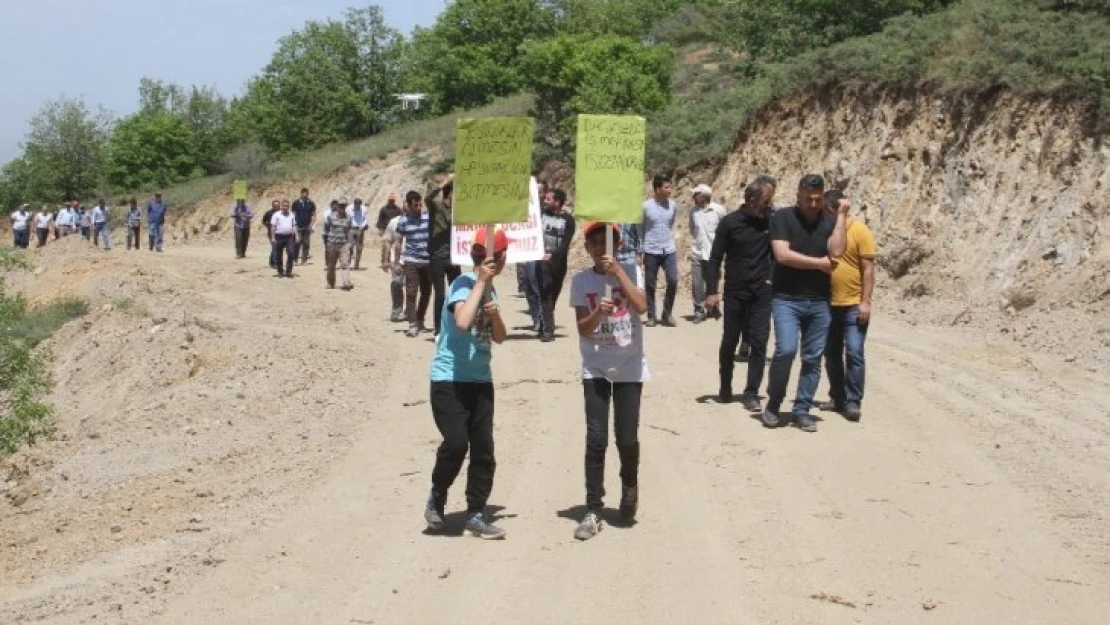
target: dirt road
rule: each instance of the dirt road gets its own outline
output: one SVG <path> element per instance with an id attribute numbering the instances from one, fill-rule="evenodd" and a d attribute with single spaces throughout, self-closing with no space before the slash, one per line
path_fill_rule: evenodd
<path id="1" fill-rule="evenodd" d="M 424 536 L 421 514 L 437 437 L 426 402 L 430 341 L 408 339 L 386 321 L 388 286 L 378 271 L 357 272 L 355 292 L 326 291 L 319 264 L 302 268 L 298 280 L 274 280 L 257 257 L 236 263 L 225 245 L 173 247 L 163 256 L 73 254 L 94 269 L 79 278 L 50 263 L 43 275 L 103 299 L 133 297 L 141 312 L 105 311 L 59 338 L 59 377 L 64 386 L 87 389 L 107 372 L 79 359 L 115 358 L 109 392 L 93 398 L 59 394 L 61 439 L 28 455 L 42 492 L 19 507 L 0 508 L 5 563 L 0 567 L 0 622 L 323 623 L 527 622 L 736 623 L 1104 623 L 1110 602 L 1110 389 L 1096 375 L 955 330 L 891 325 L 878 309 L 869 344 L 868 398 L 860 425 L 827 414 L 817 434 L 764 429 L 739 408 L 698 401 L 716 390 L 717 323 L 649 329 L 646 346 L 654 376 L 642 405 L 641 521 L 632 529 L 611 525 L 587 544 L 571 537 L 583 504 L 583 423 L 575 338 L 540 344 L 519 330 L 496 353 L 498 470 L 491 504 L 509 539 L 493 544 L 461 535 L 462 483 L 450 495 L 450 536 Z M 347 349 L 326 344 L 328 325 L 348 329 Z M 617 486 L 615 451 L 606 477 L 612 494 Z M 125 342 L 128 324 L 140 326 L 134 345 Z"/>

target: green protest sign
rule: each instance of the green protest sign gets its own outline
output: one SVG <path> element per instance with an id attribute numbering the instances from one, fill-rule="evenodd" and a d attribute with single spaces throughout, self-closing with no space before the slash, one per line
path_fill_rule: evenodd
<path id="1" fill-rule="evenodd" d="M 524 117 L 494 118 L 460 119 L 457 126 L 453 211 L 454 224 L 518 223 L 527 221 L 529 210 L 529 187 L 535 119 Z"/>
<path id="2" fill-rule="evenodd" d="M 577 121 L 577 140 L 575 182 L 576 188 L 575 217 L 584 220 L 626 223 L 641 223 L 643 214 L 642 205 L 644 190 L 645 134 L 645 118 L 635 116 L 580 115 Z"/>
<path id="3" fill-rule="evenodd" d="M 233 183 L 233 200 L 247 199 L 247 182 L 242 180 L 235 180 Z"/>

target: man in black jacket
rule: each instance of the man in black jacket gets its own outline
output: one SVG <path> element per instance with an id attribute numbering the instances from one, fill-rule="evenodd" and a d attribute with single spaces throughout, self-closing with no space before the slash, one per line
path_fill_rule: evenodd
<path id="1" fill-rule="evenodd" d="M 543 199 L 544 209 L 541 218 L 545 255 L 535 266 L 535 279 L 539 287 L 540 294 L 541 324 L 539 335 L 542 342 L 554 341 L 554 310 L 567 273 L 569 248 L 575 232 L 575 222 L 572 216 L 565 211 L 566 194 L 561 188 L 546 192 Z"/>
<path id="2" fill-rule="evenodd" d="M 430 186 L 424 198 L 424 204 L 428 211 L 429 219 L 429 267 L 434 295 L 433 304 L 434 329 L 437 338 L 441 330 L 442 311 L 446 298 L 445 294 L 449 286 L 461 273 L 459 267 L 451 263 L 452 216 L 453 198 L 453 173 L 444 182 L 442 186 Z"/>
<path id="3" fill-rule="evenodd" d="M 732 385 L 735 353 L 742 335 L 750 346 L 747 381 L 740 400 L 745 409 L 757 413 L 761 411 L 758 392 L 763 380 L 770 327 L 772 292 L 771 283 L 773 260 L 769 235 L 769 208 L 772 191 L 767 185 L 756 181 L 744 190 L 744 203 L 740 209 L 724 217 L 718 226 L 707 267 L 707 289 L 706 308 L 713 311 L 724 301 L 724 327 L 719 353 L 719 399 L 723 404 L 733 400 Z M 726 268 L 723 298 L 719 289 L 722 262 Z"/>

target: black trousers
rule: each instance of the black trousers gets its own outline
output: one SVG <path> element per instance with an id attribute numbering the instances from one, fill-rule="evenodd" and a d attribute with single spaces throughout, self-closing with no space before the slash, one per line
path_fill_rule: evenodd
<path id="1" fill-rule="evenodd" d="M 764 376 L 770 327 L 772 292 L 771 285 L 761 283 L 752 288 L 726 291 L 723 296 L 723 333 L 719 353 L 719 369 L 721 390 L 731 393 L 736 351 L 742 337 L 751 347 L 747 365 L 748 371 L 744 395 L 757 396 Z"/>
<path id="2" fill-rule="evenodd" d="M 460 472 L 468 451 L 470 455 L 465 496 L 469 512 L 479 512 L 484 509 L 491 493 L 496 466 L 493 435 L 494 399 L 494 385 L 489 383 L 431 382 L 430 400 L 434 421 L 444 439 L 437 450 L 432 476 L 433 493 L 438 503 L 444 503 L 449 490 Z"/>
<path id="3" fill-rule="evenodd" d="M 294 256 L 299 255 L 302 263 L 306 263 L 310 255 L 311 237 L 311 228 L 302 228 L 298 227 L 299 236 L 299 240 L 296 245 Z"/>
<path id="4" fill-rule="evenodd" d="M 38 243 L 37 247 L 42 247 L 46 245 L 48 239 L 49 233 L 49 228 L 37 228 Z"/>
<path id="5" fill-rule="evenodd" d="M 642 383 L 612 383 L 607 380 L 592 379 L 583 381 L 586 419 L 585 475 L 586 479 L 586 503 L 588 510 L 602 509 L 605 492 L 604 483 L 605 458 L 608 442 L 609 407 L 613 405 L 615 438 L 621 466 L 620 475 L 623 486 L 637 486 L 637 481 L 640 451 L 638 436 Z"/>
<path id="6" fill-rule="evenodd" d="M 451 264 L 449 259 L 432 258 L 429 265 L 434 296 L 433 301 L 434 329 L 436 334 L 441 332 L 442 312 L 445 304 L 447 287 L 461 274 L 460 267 Z"/>
<path id="7" fill-rule="evenodd" d="M 564 283 L 567 270 L 566 264 L 541 261 L 536 263 L 536 278 L 539 286 L 540 294 L 541 322 L 541 335 L 553 337 L 555 329 L 554 311 Z"/>
<path id="8" fill-rule="evenodd" d="M 249 228 L 234 228 L 236 256 L 240 258 L 245 257 L 250 235 L 250 231 Z"/>
<path id="9" fill-rule="evenodd" d="M 279 234 L 275 236 L 275 243 L 274 258 L 279 274 L 291 275 L 296 256 L 297 249 L 295 236 L 291 234 L 285 235 Z M 284 266 L 284 272 L 282 258 L 284 252 L 285 257 Z"/>

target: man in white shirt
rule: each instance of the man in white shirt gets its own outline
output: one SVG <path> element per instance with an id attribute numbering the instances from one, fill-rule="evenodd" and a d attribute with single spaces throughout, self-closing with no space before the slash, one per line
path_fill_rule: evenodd
<path id="1" fill-rule="evenodd" d="M 110 234 L 110 214 L 104 200 L 100 199 L 92 211 L 91 219 L 93 230 L 93 245 L 98 247 L 101 240 L 103 241 L 105 251 L 111 249 Z"/>
<path id="2" fill-rule="evenodd" d="M 360 198 L 355 198 L 353 206 L 349 212 L 352 224 L 353 259 L 354 257 L 353 270 L 359 270 L 361 257 L 363 252 L 366 232 L 369 226 L 368 219 L 368 213 Z"/>
<path id="3" fill-rule="evenodd" d="M 35 215 L 35 224 L 38 241 L 37 247 L 41 248 L 45 246 L 49 237 L 51 223 L 53 218 L 47 207 L 45 206 Z"/>
<path id="4" fill-rule="evenodd" d="M 278 273 L 278 277 L 292 278 L 292 270 L 296 255 L 299 232 L 297 228 L 295 215 L 291 212 L 288 200 L 282 202 L 280 212 L 274 214 L 271 219 L 271 243 L 275 248 L 275 256 Z M 283 253 L 285 257 L 284 266 L 282 259 Z"/>
<path id="5" fill-rule="evenodd" d="M 725 209 L 717 203 L 712 202 L 712 190 L 708 185 L 700 184 L 693 191 L 694 205 L 689 212 L 689 226 L 691 237 L 692 286 L 694 305 L 694 324 L 701 323 L 706 320 L 706 271 L 718 225 L 726 213 Z"/>
<path id="6" fill-rule="evenodd" d="M 11 219 L 14 243 L 15 248 L 25 249 L 29 246 L 31 213 L 27 210 L 30 205 L 24 204 L 11 214 Z"/>
<path id="7" fill-rule="evenodd" d="M 63 206 L 58 212 L 55 218 L 56 238 L 66 237 L 73 233 L 76 222 L 76 214 L 69 206 Z"/>
<path id="8" fill-rule="evenodd" d="M 404 262 L 400 251 L 396 249 L 394 244 L 401 238 L 396 229 L 403 215 L 397 215 L 389 220 L 385 229 L 382 234 L 383 242 L 381 257 L 381 269 L 390 274 L 391 282 L 390 288 L 391 292 L 391 309 L 390 322 L 398 322 L 406 320 L 403 313 L 404 301 Z"/>

